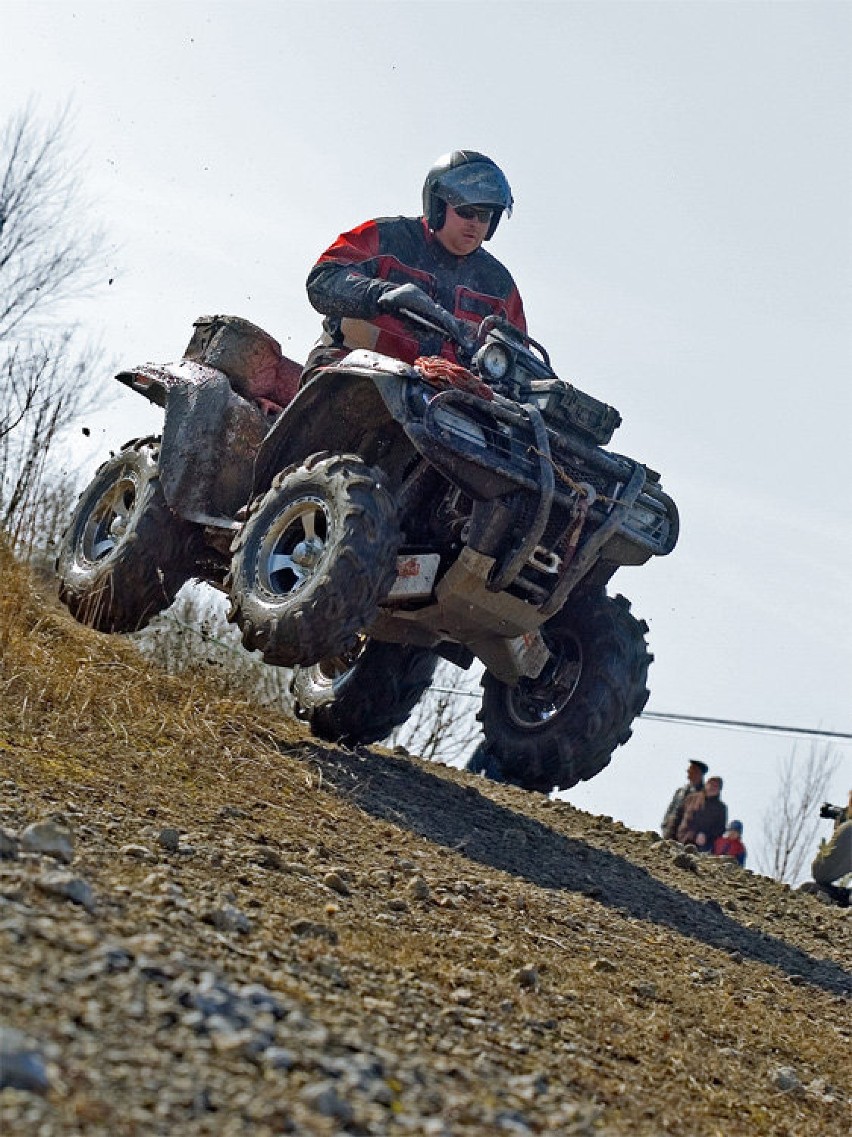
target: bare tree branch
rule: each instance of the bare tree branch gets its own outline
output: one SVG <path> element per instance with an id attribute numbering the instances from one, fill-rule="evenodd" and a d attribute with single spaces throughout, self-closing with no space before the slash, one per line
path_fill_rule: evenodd
<path id="1" fill-rule="evenodd" d="M 814 855 L 819 824 L 819 806 L 824 800 L 832 777 L 840 760 L 832 744 L 813 742 L 805 758 L 800 758 L 796 747 L 780 762 L 776 794 L 763 818 L 763 847 L 756 859 L 761 871 L 778 880 L 792 884 L 800 881 L 807 860 Z"/>
<path id="2" fill-rule="evenodd" d="M 49 517 L 55 529 L 57 514 L 48 501 L 64 491 L 49 469 L 58 445 L 70 425 L 95 404 L 93 378 L 97 352 L 93 347 L 79 347 L 76 325 L 57 323 L 62 302 L 87 294 L 104 245 L 102 233 L 89 224 L 90 212 L 80 186 L 77 161 L 69 151 L 67 110 L 45 124 L 28 108 L 11 118 L 0 134 L 0 525 L 16 547 L 31 555 L 34 543 L 55 537 L 43 527 Z"/>
<path id="3" fill-rule="evenodd" d="M 390 739 L 391 743 L 405 746 L 407 750 L 424 758 L 450 765 L 460 765 L 470 754 L 481 739 L 481 731 L 476 716 L 480 705 L 478 684 L 480 672 L 462 672 L 453 664 L 442 662 L 436 671 L 432 687 L 424 695 L 407 722 L 392 733 Z"/>
<path id="4" fill-rule="evenodd" d="M 0 189 L 0 341 L 7 341 L 27 323 L 48 317 L 60 302 L 88 290 L 103 243 L 102 231 L 90 227 L 77 172 L 78 164 L 67 149 L 68 111 L 61 113 L 52 123 L 39 123 L 30 107 L 12 118 L 0 137 L 0 162 L 2 169 Z"/>

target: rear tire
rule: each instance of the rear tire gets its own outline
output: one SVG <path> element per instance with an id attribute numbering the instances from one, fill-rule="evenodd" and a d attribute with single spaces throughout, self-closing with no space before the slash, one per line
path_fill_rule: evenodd
<path id="1" fill-rule="evenodd" d="M 159 440 L 150 438 L 136 442 L 101 466 L 89 486 L 83 491 L 61 541 L 56 562 L 60 598 L 77 620 L 101 632 L 126 633 L 142 629 L 154 615 L 170 606 L 182 584 L 192 575 L 192 565 L 186 563 L 196 527 L 175 517 L 166 504 L 158 474 Z"/>
<path id="2" fill-rule="evenodd" d="M 367 639 L 352 653 L 326 660 L 312 666 L 295 668 L 291 686 L 297 716 L 308 721 L 312 732 L 318 738 L 347 745 L 368 744 L 386 738 L 392 730 L 406 721 L 421 697 L 431 684 L 439 657 L 428 648 L 386 643 Z"/>
<path id="3" fill-rule="evenodd" d="M 380 470 L 366 465 L 358 456 L 314 455 L 299 467 L 291 467 L 276 476 L 269 491 L 250 505 L 248 521 L 236 541 L 228 582 L 232 605 L 229 618 L 241 626 L 243 645 L 249 650 L 260 650 L 266 662 L 284 666 L 308 666 L 353 650 L 359 634 L 375 620 L 380 603 L 395 580 L 395 556 L 400 540 L 395 504 Z"/>
<path id="4" fill-rule="evenodd" d="M 648 700 L 647 675 L 652 658 L 644 641 L 648 626 L 632 617 L 628 600 L 599 593 L 578 602 L 559 613 L 541 631 L 553 657 L 537 679 L 523 679 L 512 688 L 486 673 L 483 679 L 483 700 L 480 714 L 486 741 L 473 755 L 467 768 L 528 789 L 548 793 L 554 788 L 565 789 L 593 777 L 607 766 L 615 749 L 630 739 L 632 722 Z"/>

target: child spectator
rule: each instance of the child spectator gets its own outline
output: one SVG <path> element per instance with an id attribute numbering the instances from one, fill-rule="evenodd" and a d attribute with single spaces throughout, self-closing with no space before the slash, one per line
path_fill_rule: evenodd
<path id="1" fill-rule="evenodd" d="M 743 824 L 738 820 L 732 820 L 722 836 L 717 838 L 713 846 L 713 855 L 734 857 L 741 866 L 745 865 L 746 855 L 746 848 L 742 842 Z"/>

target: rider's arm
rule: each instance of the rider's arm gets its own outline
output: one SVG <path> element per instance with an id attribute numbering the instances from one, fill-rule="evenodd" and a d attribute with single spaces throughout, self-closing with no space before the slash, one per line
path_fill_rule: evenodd
<path id="1" fill-rule="evenodd" d="M 379 228 L 375 221 L 369 221 L 355 229 L 342 234 L 321 256 L 307 278 L 308 299 L 315 309 L 325 315 L 370 319 L 377 315 L 379 297 L 391 287 L 386 279 L 381 279 L 379 266 L 380 242 Z"/>
<path id="2" fill-rule="evenodd" d="M 527 333 L 527 325 L 522 300 L 516 285 L 512 282 L 511 288 L 506 298 L 507 318 L 512 325 L 522 332 Z"/>

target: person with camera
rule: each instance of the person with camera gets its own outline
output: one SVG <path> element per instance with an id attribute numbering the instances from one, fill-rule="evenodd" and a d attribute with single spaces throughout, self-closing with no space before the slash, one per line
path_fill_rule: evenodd
<path id="1" fill-rule="evenodd" d="M 843 808 L 826 803 L 821 807 L 820 817 L 833 820 L 835 824 L 833 834 L 827 842 L 823 842 L 812 864 L 811 871 L 814 882 L 838 903 L 845 907 L 850 904 L 850 891 L 848 887 L 837 886 L 836 882 L 852 873 L 852 791 L 850 791 L 847 806 Z"/>

